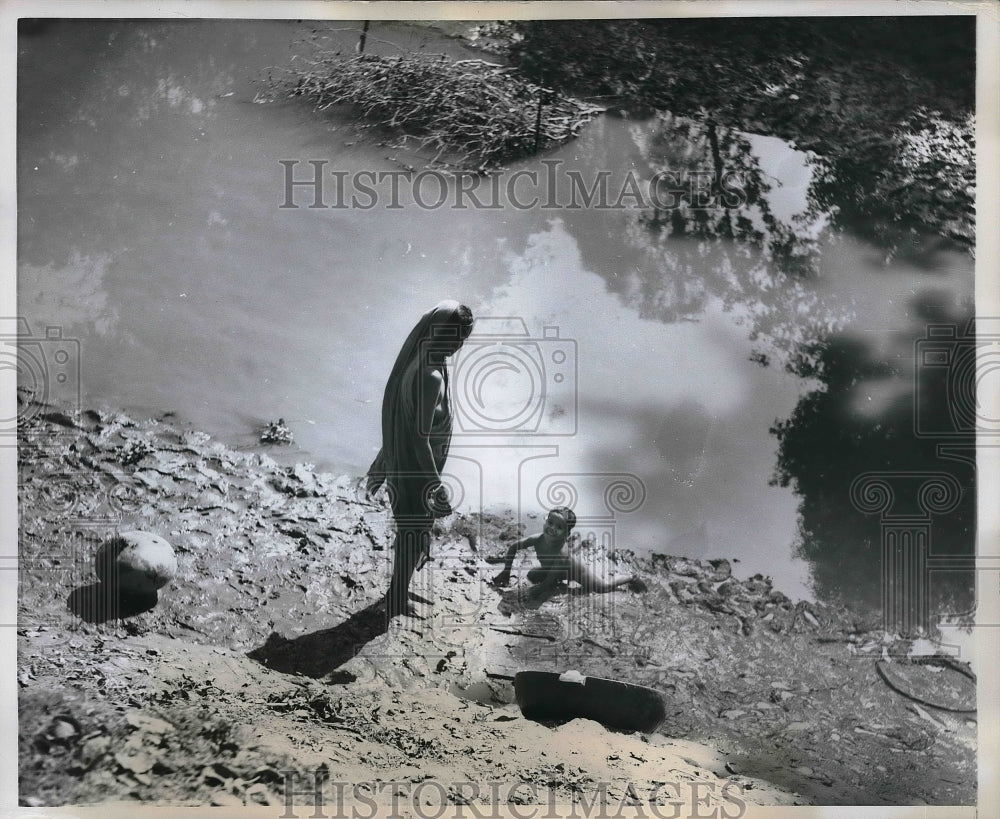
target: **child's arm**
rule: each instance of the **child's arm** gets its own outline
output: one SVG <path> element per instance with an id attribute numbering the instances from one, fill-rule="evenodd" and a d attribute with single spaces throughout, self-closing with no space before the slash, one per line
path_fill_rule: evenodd
<path id="1" fill-rule="evenodd" d="M 497 586 L 507 586 L 509 582 L 511 568 L 517 551 L 534 546 L 538 536 L 536 535 L 523 538 L 511 544 L 503 558 L 490 560 L 490 562 L 503 562 L 504 566 L 503 570 L 493 578 L 492 583 Z"/>

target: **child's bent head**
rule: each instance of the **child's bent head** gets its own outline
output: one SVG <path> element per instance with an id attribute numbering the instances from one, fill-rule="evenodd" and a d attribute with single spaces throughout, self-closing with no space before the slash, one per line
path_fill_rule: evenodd
<path id="1" fill-rule="evenodd" d="M 575 526 L 577 519 L 575 513 L 569 507 L 561 506 L 550 510 L 547 517 L 547 523 L 553 523 L 553 516 L 560 523 L 564 525 L 567 534 Z"/>

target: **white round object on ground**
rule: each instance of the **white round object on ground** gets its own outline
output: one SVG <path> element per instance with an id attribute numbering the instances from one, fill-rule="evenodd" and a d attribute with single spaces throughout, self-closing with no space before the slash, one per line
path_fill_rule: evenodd
<path id="1" fill-rule="evenodd" d="M 173 579 L 176 574 L 177 562 L 173 548 L 165 539 L 153 533 L 140 531 L 129 531 L 113 537 L 101 545 L 97 552 L 96 569 L 97 575 L 104 582 L 115 586 L 125 594 L 144 595 L 153 594 Z"/>

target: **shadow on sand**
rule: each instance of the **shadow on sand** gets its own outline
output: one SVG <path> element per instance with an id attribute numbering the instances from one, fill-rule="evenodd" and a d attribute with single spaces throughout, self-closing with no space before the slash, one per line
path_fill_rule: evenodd
<path id="1" fill-rule="evenodd" d="M 94 583 L 73 589 L 67 600 L 67 608 L 86 622 L 97 624 L 128 618 L 150 610 L 157 604 L 158 596 L 156 592 L 143 595 L 131 595 L 123 592 L 113 584 L 105 583 Z"/>
<path id="2" fill-rule="evenodd" d="M 346 620 L 335 627 L 288 639 L 272 631 L 263 645 L 249 652 L 246 656 L 272 670 L 292 674 L 298 673 L 313 678 L 320 678 L 334 673 L 342 665 L 356 656 L 363 646 L 388 631 L 384 601 L 380 600 L 366 608 L 353 614 Z"/>

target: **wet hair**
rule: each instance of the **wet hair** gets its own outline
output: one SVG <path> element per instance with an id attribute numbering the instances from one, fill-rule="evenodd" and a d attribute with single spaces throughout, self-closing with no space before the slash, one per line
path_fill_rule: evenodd
<path id="1" fill-rule="evenodd" d="M 474 323 L 474 317 L 470 308 L 463 304 L 452 303 L 456 304 L 451 313 L 444 321 L 431 326 L 430 331 L 431 337 L 435 339 L 460 339 L 464 341 L 471 334 Z"/>
<path id="2" fill-rule="evenodd" d="M 471 333 L 474 322 L 474 317 L 472 311 L 467 305 L 460 304 L 455 313 L 455 319 L 459 327 L 460 338 L 466 339 Z"/>
<path id="3" fill-rule="evenodd" d="M 564 506 L 560 506 L 549 509 L 549 514 L 555 513 L 563 517 L 567 525 L 567 531 L 572 530 L 576 524 L 577 520 L 575 513 L 568 507 Z"/>

